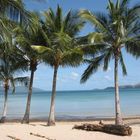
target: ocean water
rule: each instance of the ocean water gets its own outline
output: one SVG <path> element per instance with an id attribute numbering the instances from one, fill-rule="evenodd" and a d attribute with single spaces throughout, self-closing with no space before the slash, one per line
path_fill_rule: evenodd
<path id="1" fill-rule="evenodd" d="M 97 91 L 99 90 L 95 91 L 61 91 L 57 92 L 56 101 L 56 107 L 55 109 L 56 113 L 56 117 L 59 119 L 77 119 L 96 118 L 100 118 L 113 117 L 115 113 L 114 110 L 114 91 L 112 90 L 103 90 Z M 120 91 L 121 106 L 122 112 L 123 117 L 134 116 L 140 116 L 140 89 L 126 89 Z M 48 117 L 49 110 L 50 104 L 50 98 L 51 92 L 35 92 L 32 97 L 31 108 L 31 118 L 33 119 L 37 118 L 40 119 L 44 119 Z M 9 94 L 8 99 L 8 105 L 7 118 L 12 119 L 19 119 L 23 117 L 25 110 L 27 94 L 27 93 L 22 92 L 24 93 Z M 0 96 L 0 116 L 2 112 L 4 98 L 3 97 L 3 93 L 1 93 Z"/>

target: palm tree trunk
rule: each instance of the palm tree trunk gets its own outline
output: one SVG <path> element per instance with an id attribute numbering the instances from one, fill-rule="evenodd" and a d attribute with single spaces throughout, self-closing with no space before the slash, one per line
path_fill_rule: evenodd
<path id="1" fill-rule="evenodd" d="M 48 120 L 48 124 L 46 125 L 51 126 L 55 125 L 55 102 L 56 90 L 56 86 L 57 76 L 58 66 L 55 66 L 54 69 L 53 82 L 52 90 L 51 103 L 49 116 Z"/>
<path id="2" fill-rule="evenodd" d="M 0 122 L 0 123 L 4 123 L 6 119 L 7 111 L 8 95 L 8 88 L 9 90 L 8 80 L 5 80 L 5 84 L 4 87 L 5 91 L 4 98 L 4 106 L 2 116 Z"/>
<path id="3" fill-rule="evenodd" d="M 115 87 L 115 111 L 116 115 L 115 122 L 116 125 L 122 125 L 123 123 L 121 114 L 120 103 L 119 92 L 118 77 L 118 62 L 119 58 L 117 55 L 115 58 L 115 66 L 114 73 Z"/>
<path id="4" fill-rule="evenodd" d="M 27 99 L 26 110 L 23 118 L 22 123 L 29 123 L 30 109 L 31 102 L 32 90 L 33 84 L 34 74 L 34 70 L 31 70 L 30 82 L 29 87 L 28 95 Z"/>

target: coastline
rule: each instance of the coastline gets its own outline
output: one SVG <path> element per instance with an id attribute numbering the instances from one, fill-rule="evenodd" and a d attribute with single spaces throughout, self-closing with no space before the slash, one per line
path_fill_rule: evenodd
<path id="1" fill-rule="evenodd" d="M 131 126 L 133 132 L 131 136 L 120 136 L 104 133 L 103 132 L 91 131 L 92 132 L 87 131 L 72 129 L 74 125 L 78 125 L 84 123 L 92 123 L 97 124 L 100 122 L 98 121 L 87 121 L 89 120 L 81 121 L 79 119 L 78 123 L 77 121 L 65 122 L 66 121 L 60 122 L 56 121 L 56 126 L 54 126 L 48 127 L 46 122 L 39 121 L 37 122 L 32 122 L 29 124 L 22 124 L 18 122 L 8 122 L 4 124 L 0 124 L 0 139 L 5 140 L 9 140 L 13 139 L 20 140 L 46 140 L 44 139 L 51 140 L 94 140 L 92 139 L 103 140 L 139 140 L 140 136 L 140 119 L 136 118 L 134 119 L 128 119 L 124 120 L 124 123 L 127 125 Z M 115 122 L 112 120 L 104 120 L 103 122 L 106 124 L 112 124 Z"/>
<path id="2" fill-rule="evenodd" d="M 102 120 L 105 121 L 113 121 L 116 119 L 113 117 L 106 117 L 98 118 L 92 117 L 94 118 L 90 117 L 89 119 L 89 117 L 82 119 L 83 118 L 79 119 L 81 118 L 66 119 L 62 118 L 57 118 L 56 116 L 56 122 L 89 122 L 96 121 L 94 122 Z M 36 122 L 47 122 L 48 119 L 46 118 L 31 118 L 30 120 L 31 124 L 33 121 L 33 123 Z M 124 117 L 123 120 L 125 121 L 129 121 L 134 120 L 132 121 L 139 120 L 140 120 L 140 116 L 132 116 L 128 117 Z M 22 119 L 6 119 L 6 122 L 9 123 L 20 123 Z"/>

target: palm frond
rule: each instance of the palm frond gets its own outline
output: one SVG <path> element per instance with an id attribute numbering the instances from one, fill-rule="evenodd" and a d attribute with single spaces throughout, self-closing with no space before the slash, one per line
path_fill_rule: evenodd
<path id="1" fill-rule="evenodd" d="M 108 66 L 113 54 L 113 52 L 111 48 L 107 49 L 109 50 L 105 50 L 106 52 L 105 53 L 104 60 L 104 64 L 103 69 L 106 71 L 108 68 Z"/>
<path id="2" fill-rule="evenodd" d="M 88 80 L 90 76 L 98 70 L 102 64 L 103 63 L 104 55 L 103 55 L 96 57 L 89 61 L 88 60 L 89 64 L 87 68 L 82 75 L 80 82 L 83 83 L 84 83 Z"/>
<path id="3" fill-rule="evenodd" d="M 29 77 L 27 76 L 25 77 L 17 77 L 13 79 L 15 83 L 17 83 L 21 84 L 25 86 L 28 86 L 29 81 Z"/>
<path id="4" fill-rule="evenodd" d="M 85 56 L 96 55 L 102 52 L 103 50 L 104 52 L 104 49 L 108 47 L 108 44 L 102 43 L 96 43 L 92 44 L 85 44 L 77 46 L 82 49 L 81 50 L 85 53 L 84 54 Z"/>
<path id="5" fill-rule="evenodd" d="M 11 85 L 12 89 L 12 94 L 16 93 L 15 92 L 15 83 L 13 77 L 11 77 L 10 80 Z"/>
<path id="6" fill-rule="evenodd" d="M 125 64 L 123 59 L 122 52 L 120 55 L 120 62 L 122 69 L 123 75 L 127 75 L 127 72 Z"/>
<path id="7" fill-rule="evenodd" d="M 44 46 L 30 45 L 32 46 L 30 47 L 36 51 L 36 52 L 40 54 L 50 51 L 51 49 L 45 46 Z"/>
<path id="8" fill-rule="evenodd" d="M 126 51 L 134 56 L 134 57 L 139 58 L 140 56 L 140 41 L 133 41 L 129 40 L 131 41 L 126 42 Z"/>
<path id="9" fill-rule="evenodd" d="M 79 14 L 81 17 L 89 21 L 90 21 L 90 24 L 91 22 L 94 26 L 99 28 L 102 32 L 106 32 L 106 29 L 98 19 L 96 16 L 97 15 L 92 14 L 90 11 L 86 10 L 81 10 Z"/>
<path id="10" fill-rule="evenodd" d="M 76 67 L 80 65 L 83 60 L 83 51 L 82 53 L 81 49 L 77 48 L 73 48 L 75 49 L 72 49 L 63 53 L 60 64 L 62 67 L 69 66 Z"/>

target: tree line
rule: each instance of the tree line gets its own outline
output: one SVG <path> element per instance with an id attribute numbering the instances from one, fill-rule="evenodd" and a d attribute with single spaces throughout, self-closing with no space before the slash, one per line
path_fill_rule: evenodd
<path id="1" fill-rule="evenodd" d="M 83 63 L 87 63 L 87 69 L 83 72 L 80 83 L 86 82 L 90 77 L 93 74 L 102 66 L 104 71 L 108 70 L 109 61 L 114 60 L 114 75 L 115 97 L 115 124 L 119 125 L 123 124 L 121 113 L 119 94 L 119 90 L 118 69 L 120 64 L 123 74 L 127 76 L 127 71 L 123 57 L 123 53 L 122 50 L 124 49 L 136 58 L 140 57 L 140 6 L 139 4 L 129 7 L 130 0 L 118 0 L 115 2 L 108 0 L 107 13 L 93 12 L 86 10 L 82 10 L 76 11 L 70 10 L 65 14 L 63 13 L 62 8 L 58 5 L 56 10 L 49 8 L 41 14 L 36 12 L 31 12 L 25 9 L 22 0 L 0 0 L 0 79 L 4 84 L 4 104 L 2 116 L 0 121 L 1 123 L 5 122 L 7 110 L 7 102 L 9 86 L 10 84 L 13 89 L 13 94 L 15 91 L 15 83 L 22 83 L 28 87 L 28 94 L 26 108 L 22 123 L 29 123 L 31 101 L 34 76 L 35 73 L 39 64 L 43 63 L 52 67 L 54 72 L 53 71 L 52 91 L 50 109 L 48 120 L 48 126 L 55 125 L 55 104 L 56 88 L 58 71 L 60 67 L 77 67 Z M 85 25 L 87 21 L 92 24 L 95 30 L 84 36 L 80 36 L 80 32 Z M 20 72 L 24 72 L 26 71 L 30 71 L 30 77 L 17 76 Z"/>

